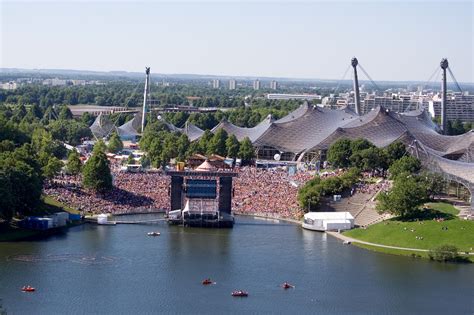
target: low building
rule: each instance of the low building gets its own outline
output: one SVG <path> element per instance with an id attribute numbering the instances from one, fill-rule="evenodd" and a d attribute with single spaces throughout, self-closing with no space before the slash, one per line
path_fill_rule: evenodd
<path id="1" fill-rule="evenodd" d="M 322 98 L 321 95 L 313 94 L 284 94 L 269 93 L 266 97 L 267 99 L 286 100 L 294 99 L 299 100 L 315 100 L 315 99 L 319 100 Z"/>
<path id="2" fill-rule="evenodd" d="M 13 90 L 17 89 L 18 86 L 16 82 L 10 81 L 11 82 L 2 83 L 0 84 L 0 88 L 6 90 Z"/>
<path id="3" fill-rule="evenodd" d="M 304 215 L 304 221 L 302 227 L 306 229 L 318 231 L 332 231 L 349 230 L 354 228 L 354 217 L 348 212 L 309 212 Z"/>

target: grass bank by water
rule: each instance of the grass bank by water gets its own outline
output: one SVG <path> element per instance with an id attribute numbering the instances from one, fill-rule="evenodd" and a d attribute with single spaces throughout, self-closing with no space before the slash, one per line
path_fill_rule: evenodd
<path id="1" fill-rule="evenodd" d="M 354 242 L 352 245 L 369 250 L 377 252 L 382 253 L 400 256 L 405 256 L 414 258 L 418 259 L 420 258 L 429 259 L 428 252 L 420 251 L 410 251 L 397 249 L 387 248 L 372 246 L 365 244 L 358 243 Z M 462 257 L 466 259 L 472 263 L 474 263 L 474 256 L 470 255 L 461 255 Z"/>
<path id="2" fill-rule="evenodd" d="M 457 216 L 458 210 L 450 204 L 444 203 L 432 203 L 427 205 L 431 209 L 427 211 L 430 215 L 413 221 L 403 221 L 398 218 L 394 218 L 368 227 L 365 229 L 356 229 L 344 232 L 343 235 L 359 240 L 378 244 L 408 248 L 425 249 L 429 250 L 441 245 L 446 244 L 454 245 L 462 252 L 474 250 L 474 221 L 460 220 Z M 369 246 L 374 250 L 400 254 L 398 250 L 394 250 Z M 365 247 L 366 245 L 357 244 L 357 246 Z M 410 256 L 414 252 L 407 252 Z M 436 220 L 436 218 L 442 218 L 442 220 Z"/>

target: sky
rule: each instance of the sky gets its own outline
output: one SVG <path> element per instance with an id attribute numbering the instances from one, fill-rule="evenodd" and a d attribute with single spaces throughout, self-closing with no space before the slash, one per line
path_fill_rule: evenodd
<path id="1" fill-rule="evenodd" d="M 60 1 L 53 2 L 0 0 L 0 68 L 63 69 L 142 72 L 145 66 L 150 66 L 153 73 L 176 74 L 198 74 L 325 79 L 341 79 L 353 56 L 357 57 L 360 63 L 375 81 L 427 81 L 439 65 L 441 58 L 447 57 L 458 82 L 474 82 L 474 1 L 455 2 L 451 1 L 333 1 L 329 2 L 315 1 L 246 1 L 240 2 L 224 1 L 140 1 Z"/>

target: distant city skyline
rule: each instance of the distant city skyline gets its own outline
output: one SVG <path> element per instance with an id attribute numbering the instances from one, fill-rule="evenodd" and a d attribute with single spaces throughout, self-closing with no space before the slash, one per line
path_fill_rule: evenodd
<path id="1" fill-rule="evenodd" d="M 417 2 L 301 2 L 296 4 L 266 1 L 237 3 L 195 2 L 183 3 L 109 1 L 55 2 L 13 2 L 0 0 L 1 33 L 0 68 L 59 69 L 141 72 L 147 64 L 154 73 L 288 78 L 340 80 L 349 64 L 351 57 L 355 56 L 375 81 L 426 81 L 438 66 L 441 59 L 447 57 L 458 82 L 474 82 L 473 42 L 474 38 L 474 1 L 456 2 L 425 1 Z M 350 79 L 350 71 L 345 78 Z"/>

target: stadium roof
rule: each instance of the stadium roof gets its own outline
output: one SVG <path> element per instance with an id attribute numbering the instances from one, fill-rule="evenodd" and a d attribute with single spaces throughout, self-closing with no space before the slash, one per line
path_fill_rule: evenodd
<path id="1" fill-rule="evenodd" d="M 398 140 L 402 141 L 408 144 L 415 139 L 441 157 L 451 156 L 471 162 L 474 149 L 474 132 L 470 132 L 457 136 L 446 136 L 438 133 L 437 128 L 426 111 L 414 111 L 401 114 L 379 107 L 362 116 L 357 115 L 349 109 L 331 109 L 322 107 L 312 106 L 306 102 L 298 108 L 275 122 L 271 114 L 256 126 L 252 128 L 239 127 L 226 120 L 222 121 L 211 130 L 225 129 L 228 134 L 234 134 L 240 142 L 244 137 L 248 137 L 256 147 L 269 147 L 282 152 L 292 153 L 296 155 L 306 152 L 326 149 L 339 138 L 347 138 L 351 139 L 364 138 L 370 141 L 378 147 L 384 147 Z M 200 138 L 204 131 L 191 123 L 187 122 L 183 128 L 179 128 L 163 120 L 170 131 L 185 133 L 191 142 Z M 97 138 L 107 136 L 113 128 L 112 122 L 104 116 L 99 115 L 91 127 L 93 133 Z M 138 135 L 141 119 L 141 113 L 137 113 L 132 120 L 117 128 L 119 135 Z"/>
<path id="2" fill-rule="evenodd" d="M 138 136 L 140 133 L 139 131 L 141 127 L 141 119 L 142 115 L 140 111 L 139 113 L 135 114 L 133 118 L 129 121 L 122 125 L 118 127 L 117 128 L 118 135 L 123 138 L 134 137 Z"/>
<path id="3" fill-rule="evenodd" d="M 333 133 L 337 128 L 345 125 L 349 122 L 359 117 L 349 110 L 334 110 L 325 108 L 310 106 L 306 103 L 296 110 L 279 120 L 271 124 L 268 128 L 254 143 L 255 146 L 263 146 L 272 147 L 282 152 L 291 152 L 297 154 L 308 149 L 313 148 Z"/>
<path id="4" fill-rule="evenodd" d="M 95 138 L 102 138 L 106 137 L 112 132 L 115 127 L 113 123 L 108 116 L 104 115 L 103 116 L 101 112 L 96 118 L 93 123 L 90 127 L 90 129 L 92 133 Z"/>
<path id="5" fill-rule="evenodd" d="M 235 135 L 238 140 L 241 141 L 246 137 L 250 139 L 252 143 L 256 141 L 270 126 L 274 120 L 272 116 L 268 115 L 266 118 L 253 128 L 248 128 L 236 126 L 225 119 L 223 120 L 211 130 L 213 133 L 220 129 L 224 129 L 229 135 L 231 134 Z"/>

